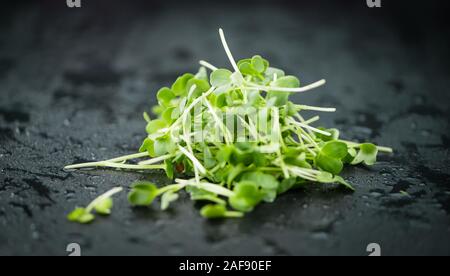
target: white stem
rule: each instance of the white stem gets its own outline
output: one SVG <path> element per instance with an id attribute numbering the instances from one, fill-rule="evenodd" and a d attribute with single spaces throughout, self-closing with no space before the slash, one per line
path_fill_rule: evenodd
<path id="1" fill-rule="evenodd" d="M 220 27 L 219 32 L 219 34 L 225 51 L 229 59 L 229 60 L 235 71 L 236 72 L 240 75 L 242 76 L 230 50 L 226 41 L 224 33 L 222 29 Z"/>
<path id="2" fill-rule="evenodd" d="M 387 153 L 393 153 L 393 149 L 389 147 L 380 146 L 376 146 L 379 151 Z M 338 140 L 345 143 L 350 147 L 360 147 L 361 145 L 362 144 L 350 141 L 342 140 Z"/>
<path id="3" fill-rule="evenodd" d="M 322 112 L 335 112 L 336 110 L 336 108 L 328 108 L 312 106 L 304 105 L 295 105 L 298 107 L 303 110 L 319 111 Z"/>
<path id="4" fill-rule="evenodd" d="M 254 137 L 255 141 L 258 139 L 257 131 L 255 127 L 254 129 L 254 125 L 253 127 L 249 124 L 240 116 L 238 116 L 240 120 L 245 127 L 246 128 L 249 130 L 250 134 Z"/>
<path id="5" fill-rule="evenodd" d="M 132 159 L 142 158 L 148 156 L 148 152 L 144 152 L 142 153 L 138 153 L 119 157 L 103 161 L 92 162 L 70 165 L 63 168 L 67 170 L 70 169 L 76 169 L 92 167 L 96 167 L 103 163 L 107 162 L 118 163 Z"/>
<path id="6" fill-rule="evenodd" d="M 199 64 L 213 71 L 216 71 L 218 68 L 210 63 L 206 61 L 202 60 L 201 61 L 200 59 Z"/>
<path id="7" fill-rule="evenodd" d="M 205 99 L 205 103 L 214 120 L 215 120 L 218 125 L 222 130 L 225 140 L 227 144 L 231 144 L 233 139 L 231 134 L 228 128 L 224 124 L 218 117 L 214 109 L 208 100 L 209 99 Z"/>
<path id="8" fill-rule="evenodd" d="M 185 115 L 186 117 L 188 113 L 201 101 L 212 93 L 216 89 L 215 87 L 211 87 L 209 90 L 196 99 L 184 110 L 182 115 L 170 126 L 169 131 L 172 131 L 176 127 L 183 121 Z"/>
<path id="9" fill-rule="evenodd" d="M 294 93 L 297 92 L 305 92 L 316 88 L 321 86 L 325 84 L 327 82 L 323 79 L 321 80 L 303 87 L 295 88 L 277 87 L 267 86 L 263 86 L 259 85 L 249 82 L 244 82 L 248 85 L 254 88 L 265 91 L 271 91 L 290 92 Z"/>
<path id="10" fill-rule="evenodd" d="M 209 191 L 216 194 L 228 197 L 234 196 L 234 192 L 228 189 L 217 184 L 210 183 L 206 182 L 196 183 L 193 179 L 189 180 L 177 179 L 175 181 L 178 183 L 192 186 Z"/>
<path id="11" fill-rule="evenodd" d="M 203 166 L 197 159 L 196 157 L 180 145 L 178 146 L 181 152 L 192 161 L 193 165 L 198 168 L 199 172 L 204 175 L 206 174 L 206 170 Z"/>
<path id="12" fill-rule="evenodd" d="M 131 159 L 135 159 L 149 156 L 147 152 L 141 152 L 143 153 L 138 153 L 129 155 L 116 158 L 107 160 L 109 162 L 119 162 L 126 161 Z"/>
<path id="13" fill-rule="evenodd" d="M 158 163 L 166 160 L 172 157 L 172 155 L 168 154 L 169 155 L 165 155 L 148 160 L 137 163 L 140 165 L 150 165 Z"/>
<path id="14" fill-rule="evenodd" d="M 188 152 L 193 156 L 194 156 L 194 153 L 191 145 L 190 134 L 191 127 L 190 124 L 188 126 L 188 119 L 190 114 L 186 114 L 188 115 L 184 117 L 183 122 L 183 136 L 186 143 Z M 197 166 L 194 166 L 194 172 L 197 183 L 201 183 L 200 182 L 199 170 Z"/>
<path id="15" fill-rule="evenodd" d="M 101 195 L 92 201 L 85 209 L 87 213 L 90 213 L 95 207 L 98 203 L 122 191 L 124 189 L 121 187 L 118 187 L 114 188 Z"/>
<path id="16" fill-rule="evenodd" d="M 320 118 L 319 116 L 315 116 L 311 118 L 302 122 L 304 124 L 310 124 L 319 120 Z"/>
<path id="17" fill-rule="evenodd" d="M 114 168 L 132 170 L 147 170 L 160 169 L 164 169 L 164 165 L 140 165 L 122 164 L 118 163 L 110 162 L 105 161 L 98 164 L 97 167 L 103 167 Z"/>
<path id="18" fill-rule="evenodd" d="M 292 119 L 291 118 L 290 122 L 299 126 L 310 130 L 319 133 L 323 135 L 330 136 L 331 136 L 331 133 L 318 129 L 303 123 L 298 122 Z"/>
<path id="19" fill-rule="evenodd" d="M 192 85 L 188 93 L 188 95 L 187 99 L 190 99 L 193 93 L 197 87 L 195 84 L 193 85 Z"/>

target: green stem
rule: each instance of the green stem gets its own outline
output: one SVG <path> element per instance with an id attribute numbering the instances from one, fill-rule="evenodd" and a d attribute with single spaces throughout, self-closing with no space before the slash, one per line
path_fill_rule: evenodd
<path id="1" fill-rule="evenodd" d="M 158 196 L 172 190 L 175 192 L 176 192 L 182 189 L 187 185 L 183 184 L 172 184 L 174 185 L 170 185 L 162 187 L 163 188 L 158 189 L 157 196 Z"/>
<path id="2" fill-rule="evenodd" d="M 233 211 L 227 211 L 224 216 L 228 218 L 241 218 L 245 215 L 241 212 Z"/>
<path id="3" fill-rule="evenodd" d="M 338 140 L 345 143 L 350 147 L 358 148 L 363 144 L 350 141 L 344 140 Z M 376 146 L 379 151 L 382 152 L 389 153 L 393 153 L 393 149 L 389 147 L 381 146 Z"/>

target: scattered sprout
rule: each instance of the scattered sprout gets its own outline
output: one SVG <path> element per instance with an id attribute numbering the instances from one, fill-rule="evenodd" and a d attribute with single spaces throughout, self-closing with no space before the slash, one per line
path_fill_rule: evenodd
<path id="1" fill-rule="evenodd" d="M 91 222 L 96 218 L 92 212 L 95 210 L 96 213 L 100 215 L 109 215 L 113 206 L 113 201 L 111 197 L 116 194 L 121 192 L 123 190 L 121 187 L 117 187 L 110 190 L 97 198 L 89 204 L 86 208 L 82 208 L 78 207 L 67 216 L 68 220 L 73 222 L 77 222 L 82 224 L 86 224 Z"/>

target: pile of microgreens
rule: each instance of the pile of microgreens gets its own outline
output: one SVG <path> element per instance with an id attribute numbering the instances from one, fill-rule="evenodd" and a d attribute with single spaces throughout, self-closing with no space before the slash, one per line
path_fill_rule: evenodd
<path id="1" fill-rule="evenodd" d="M 345 164 L 357 164 L 374 165 L 378 151 L 393 152 L 390 148 L 376 146 L 369 143 L 357 143 L 339 139 L 339 131 L 335 129 L 316 128 L 311 124 L 319 120 L 319 115 L 306 120 L 300 113 L 305 110 L 335 112 L 335 108 L 326 108 L 295 104 L 288 100 L 289 94 L 308 91 L 325 84 L 325 79 L 302 87 L 296 77 L 287 75 L 280 69 L 269 67 L 269 62 L 260 56 L 244 59 L 236 63 L 229 49 L 221 28 L 219 33 L 224 48 L 233 68 L 233 72 L 226 69 L 219 69 L 205 61 L 199 61 L 202 66 L 197 74 L 185 74 L 178 78 L 170 88 L 164 86 L 157 94 L 159 105 L 154 108 L 157 119 L 151 120 L 148 114 L 144 113 L 147 135 L 138 153 L 103 161 L 68 166 L 64 169 L 76 169 L 92 167 L 104 167 L 129 170 L 164 170 L 169 178 L 173 179 L 175 174 L 191 176 L 186 179 L 175 178 L 174 184 L 159 188 L 151 182 L 138 182 L 133 185 L 128 196 L 129 202 L 134 206 L 150 206 L 156 197 L 161 197 L 161 209 L 166 209 L 179 198 L 178 193 L 183 190 L 190 194 L 192 200 L 209 202 L 199 211 L 205 218 L 241 217 L 262 202 L 273 202 L 277 196 L 291 189 L 301 187 L 308 183 L 335 183 L 353 191 L 352 186 L 339 176 Z M 86 224 L 94 219 L 93 210 L 102 215 L 108 215 L 113 205 L 111 196 L 121 191 L 120 187 L 111 190 L 97 198 L 85 208 L 76 208 L 67 219 Z M 251 141 L 240 142 L 219 116 L 219 112 L 231 113 L 234 119 L 241 124 L 251 137 Z M 255 115 L 269 117 L 274 124 L 261 128 L 249 114 L 232 112 L 237 109 L 244 110 L 259 110 Z M 198 133 L 192 131 L 193 124 L 200 124 L 203 130 L 201 139 L 193 139 Z M 133 164 L 127 161 L 150 158 Z M 213 139 L 219 133 L 221 139 Z M 212 71 L 209 77 L 206 68 Z"/>

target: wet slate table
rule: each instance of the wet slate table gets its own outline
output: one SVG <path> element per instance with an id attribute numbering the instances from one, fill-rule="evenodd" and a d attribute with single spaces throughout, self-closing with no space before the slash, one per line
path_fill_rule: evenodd
<path id="1" fill-rule="evenodd" d="M 303 5 L 281 2 L 276 6 L 267 1 L 247 6 L 202 3 L 200 7 L 145 3 L 121 5 L 109 1 L 85 3 L 82 9 L 71 10 L 53 1 L 43 1 L 42 6 L 27 4 L 6 9 L 1 17 L 0 52 L 0 255 L 66 255 L 66 245 L 75 241 L 81 245 L 83 254 L 178 255 L 366 255 L 367 243 L 380 243 L 384 255 L 411 254 L 450 254 L 450 243 L 449 94 L 448 68 L 443 63 L 449 59 L 447 37 L 449 32 L 438 25 L 440 18 L 433 9 L 425 5 L 419 22 L 418 11 L 405 9 L 398 15 L 387 6 L 379 10 L 370 10 L 357 0 L 352 6 L 333 6 L 328 3 Z M 216 32 L 218 26 L 224 26 L 236 57 L 247 57 L 258 52 L 307 83 L 325 77 L 328 85 L 313 92 L 295 96 L 296 102 L 337 107 L 337 113 L 322 116 L 323 124 L 340 128 L 345 138 L 371 141 L 396 148 L 395 154 L 381 156 L 378 164 L 370 168 L 358 167 L 346 169 L 344 175 L 356 188 L 355 194 L 332 188 L 313 187 L 288 193 L 272 204 L 262 205 L 242 220 L 206 221 L 198 215 L 198 207 L 185 196 L 167 212 L 160 212 L 157 206 L 147 209 L 130 209 L 124 193 L 117 197 L 113 214 L 86 227 L 66 222 L 65 216 L 74 206 L 87 203 L 99 194 L 118 184 L 127 187 L 135 180 L 148 179 L 162 185 L 169 182 L 158 172 L 146 174 L 100 170 L 66 172 L 61 169 L 64 165 L 76 162 L 102 159 L 135 152 L 145 135 L 141 113 L 154 104 L 155 90 L 171 83 L 179 73 L 196 70 L 196 61 L 202 58 L 221 66 L 228 66 Z"/>

